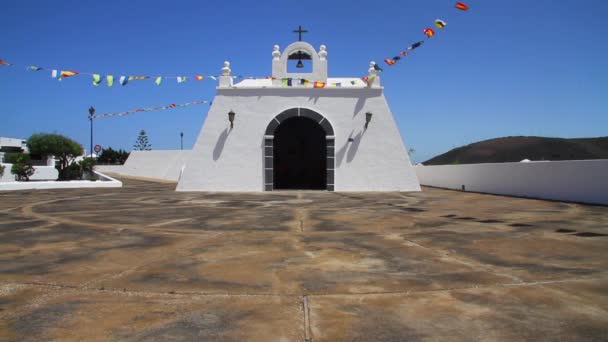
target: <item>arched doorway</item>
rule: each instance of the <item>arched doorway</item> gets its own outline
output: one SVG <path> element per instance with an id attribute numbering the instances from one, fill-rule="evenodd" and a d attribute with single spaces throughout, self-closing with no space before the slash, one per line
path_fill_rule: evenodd
<path id="1" fill-rule="evenodd" d="M 264 190 L 269 191 L 276 189 L 289 189 L 334 190 L 334 129 L 326 118 L 314 111 L 304 108 L 294 108 L 285 111 L 273 118 L 267 127 L 264 139 Z"/>
<path id="2" fill-rule="evenodd" d="M 327 188 L 327 160 L 326 139 L 324 130 L 318 123 L 309 118 L 303 117 L 292 117 L 282 122 L 275 131 L 273 150 L 274 180 L 273 184 L 274 189 L 298 189 L 323 190 Z"/>

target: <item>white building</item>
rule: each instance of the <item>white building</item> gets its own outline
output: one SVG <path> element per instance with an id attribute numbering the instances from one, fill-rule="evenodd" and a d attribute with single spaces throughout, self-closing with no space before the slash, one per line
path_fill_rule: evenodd
<path id="1" fill-rule="evenodd" d="M 192 151 L 186 155 L 177 187 L 177 191 L 269 191 L 283 189 L 313 189 L 333 191 L 419 191 L 420 187 L 395 121 L 385 98 L 379 77 L 371 64 L 368 83 L 359 78 L 328 78 L 326 46 L 321 45 L 318 52 L 308 43 L 299 41 L 289 45 L 281 52 L 277 45 L 272 52 L 272 79 L 246 79 L 234 85 L 228 61 L 224 64 L 214 100 Z M 309 73 L 288 71 L 289 60 L 313 64 Z"/>

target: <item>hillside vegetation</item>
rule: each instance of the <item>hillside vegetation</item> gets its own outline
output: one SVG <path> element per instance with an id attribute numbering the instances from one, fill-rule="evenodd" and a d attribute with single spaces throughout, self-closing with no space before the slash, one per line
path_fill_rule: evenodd
<path id="1" fill-rule="evenodd" d="M 525 158 L 534 161 L 541 160 L 549 160 L 553 161 L 568 160 L 608 159 L 608 137 L 566 139 L 528 136 L 519 136 L 515 137 L 506 137 L 491 139 L 456 148 L 422 163 L 426 165 L 468 164 L 481 163 L 519 162 Z"/>

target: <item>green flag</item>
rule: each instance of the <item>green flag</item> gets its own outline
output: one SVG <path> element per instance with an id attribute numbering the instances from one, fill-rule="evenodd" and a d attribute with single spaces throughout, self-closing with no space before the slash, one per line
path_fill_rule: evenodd
<path id="1" fill-rule="evenodd" d="M 93 85 L 98 86 L 101 82 L 101 75 L 99 74 L 94 74 L 92 75 L 93 79 Z"/>
<path id="2" fill-rule="evenodd" d="M 162 77 L 160 76 L 158 77 L 156 77 L 155 83 L 158 85 L 160 85 L 162 81 Z"/>
<path id="3" fill-rule="evenodd" d="M 113 84 L 114 80 L 114 76 L 112 75 L 108 75 L 106 76 L 107 84 L 110 88 Z"/>

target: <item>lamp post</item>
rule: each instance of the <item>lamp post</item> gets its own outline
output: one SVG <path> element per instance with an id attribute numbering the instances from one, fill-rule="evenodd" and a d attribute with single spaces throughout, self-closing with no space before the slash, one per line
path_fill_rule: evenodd
<path id="1" fill-rule="evenodd" d="M 183 139 L 184 133 L 182 132 L 180 132 L 180 142 L 181 150 L 183 150 Z"/>
<path id="2" fill-rule="evenodd" d="M 90 130 L 90 155 L 92 159 L 93 149 L 93 116 L 95 112 L 95 109 L 92 105 L 89 109 Z"/>

